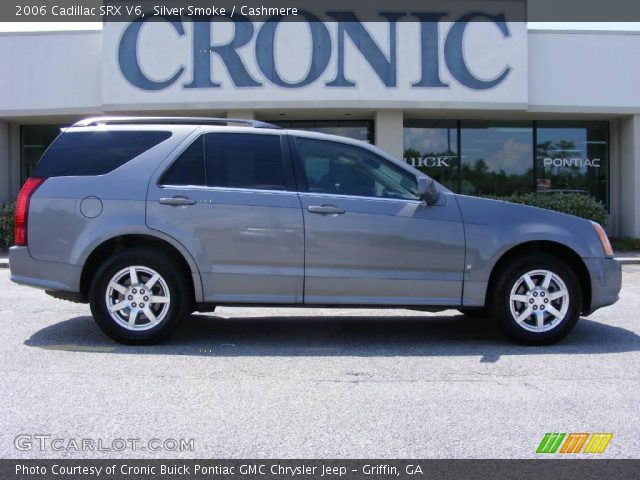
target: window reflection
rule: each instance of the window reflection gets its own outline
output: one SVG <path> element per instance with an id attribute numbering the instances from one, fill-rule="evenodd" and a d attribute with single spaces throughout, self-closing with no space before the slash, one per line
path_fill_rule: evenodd
<path id="1" fill-rule="evenodd" d="M 508 195 L 516 193 L 534 191 L 539 194 L 563 192 L 588 194 L 608 205 L 609 189 L 609 122 L 581 121 L 550 121 L 528 122 L 468 121 L 406 120 L 404 131 L 404 160 L 447 186 L 453 191 L 471 195 Z"/>
<path id="2" fill-rule="evenodd" d="M 390 162 L 363 148 L 336 142 L 303 138 L 297 138 L 296 143 L 305 174 L 308 190 L 314 193 L 325 193 L 329 194 L 417 200 L 416 186 L 416 180 L 414 176 Z"/>
<path id="3" fill-rule="evenodd" d="M 459 161 L 457 147 L 458 142 L 457 121 L 434 121 L 414 120 L 405 122 L 404 135 L 404 161 L 423 172 L 455 192 L 458 188 L 458 181 Z"/>
<path id="4" fill-rule="evenodd" d="M 461 126 L 461 193 L 473 195 L 507 195 L 518 193 L 531 192 L 533 187 L 533 122 L 463 122 Z"/>
<path id="5" fill-rule="evenodd" d="M 606 204 L 608 199 L 607 183 L 608 169 L 608 133 L 607 124 L 603 122 L 539 122 L 537 131 L 536 174 L 536 191 L 542 193 L 564 192 L 571 193 L 579 193 L 591 195 Z"/>

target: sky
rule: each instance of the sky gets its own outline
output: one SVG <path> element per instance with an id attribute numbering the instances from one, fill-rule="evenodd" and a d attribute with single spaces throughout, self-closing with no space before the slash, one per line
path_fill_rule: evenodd
<path id="1" fill-rule="evenodd" d="M 529 22 L 528 27 L 530 30 L 541 29 L 569 30 L 596 30 L 631 31 L 640 31 L 640 22 Z"/>
<path id="2" fill-rule="evenodd" d="M 543 29 L 566 30 L 587 30 L 640 31 L 640 22 L 529 22 L 528 28 L 531 30 Z M 102 28 L 102 22 L 0 22 L 0 32 L 13 32 L 58 30 L 94 30 Z"/>

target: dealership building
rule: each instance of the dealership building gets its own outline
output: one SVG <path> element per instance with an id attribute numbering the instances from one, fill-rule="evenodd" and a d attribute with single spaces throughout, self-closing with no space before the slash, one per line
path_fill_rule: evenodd
<path id="1" fill-rule="evenodd" d="M 527 30 L 526 22 L 512 22 L 499 12 L 490 11 L 479 17 L 453 18 L 415 15 L 410 22 L 390 14 L 376 22 L 357 22 L 347 14 L 325 21 L 274 22 L 192 21 L 187 18 L 104 24 L 103 30 L 24 33 L 0 33 L 0 55 L 3 65 L 0 80 L 0 201 L 11 201 L 41 155 L 62 128 L 84 117 L 99 115 L 152 115 L 229 117 L 265 120 L 288 128 L 316 130 L 366 140 L 418 167 L 454 191 L 472 195 L 506 195 L 518 192 L 576 192 L 602 200 L 610 213 L 607 229 L 612 235 L 640 237 L 640 36 L 636 32 Z"/>

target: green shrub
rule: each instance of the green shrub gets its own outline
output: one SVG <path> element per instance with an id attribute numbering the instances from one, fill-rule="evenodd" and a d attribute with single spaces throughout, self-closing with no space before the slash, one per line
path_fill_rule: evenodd
<path id="1" fill-rule="evenodd" d="M 624 238 L 610 238 L 611 243 L 614 251 L 640 251 L 640 238 L 622 237 Z"/>
<path id="2" fill-rule="evenodd" d="M 587 195 L 581 194 L 564 194 L 560 193 L 546 194 L 532 194 L 515 194 L 510 196 L 500 197 L 493 196 L 487 197 L 500 200 L 548 209 L 588 219 L 604 225 L 607 220 L 607 214 L 606 207 L 599 201 Z"/>
<path id="3" fill-rule="evenodd" d="M 0 251 L 6 250 L 11 245 L 14 243 L 14 219 L 15 203 L 6 203 L 0 202 Z"/>

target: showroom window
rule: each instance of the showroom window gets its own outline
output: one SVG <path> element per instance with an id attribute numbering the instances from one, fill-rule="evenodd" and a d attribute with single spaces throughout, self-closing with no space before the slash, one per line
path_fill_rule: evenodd
<path id="1" fill-rule="evenodd" d="M 609 206 L 609 123 L 594 121 L 539 121 L 529 122 L 404 120 L 404 160 L 454 191 L 472 195 L 507 195 L 524 192 L 535 192 L 539 194 L 562 192 L 590 195 Z"/>
<path id="2" fill-rule="evenodd" d="M 22 125 L 20 129 L 21 145 L 21 185 L 30 176 L 36 164 L 48 147 L 58 135 L 62 126 L 58 125 Z"/>
<path id="3" fill-rule="evenodd" d="M 461 122 L 460 137 L 461 152 L 460 193 L 472 195 L 510 195 L 516 193 L 524 193 L 533 191 L 533 122 L 482 122 Z"/>
<path id="4" fill-rule="evenodd" d="M 374 143 L 373 132 L 373 122 L 369 120 L 354 120 L 332 121 L 280 121 L 276 120 L 271 122 L 282 127 L 282 128 L 312 131 L 322 133 L 342 136 L 371 143 Z"/>
<path id="5" fill-rule="evenodd" d="M 454 191 L 458 191 L 459 175 L 458 134 L 457 121 L 450 121 L 409 120 L 404 123 L 404 161 L 428 175 L 432 178 Z"/>
<path id="6" fill-rule="evenodd" d="M 540 193 L 551 192 L 562 192 L 588 194 L 608 205 L 609 140 L 608 139 L 608 122 L 537 122 L 536 138 L 536 191 Z"/>

